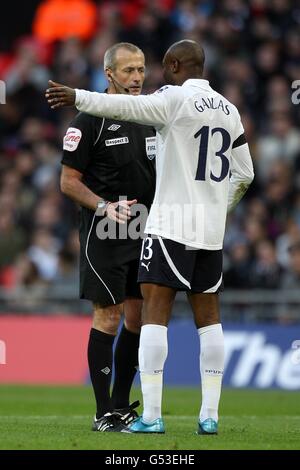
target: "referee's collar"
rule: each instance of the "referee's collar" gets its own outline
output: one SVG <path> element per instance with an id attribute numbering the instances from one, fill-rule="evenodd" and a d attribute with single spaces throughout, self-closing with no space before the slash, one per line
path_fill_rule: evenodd
<path id="1" fill-rule="evenodd" d="M 193 86 L 201 88 L 206 90 L 210 90 L 211 88 L 209 84 L 209 81 L 204 79 L 187 79 L 182 85 L 183 87 L 188 86 Z"/>

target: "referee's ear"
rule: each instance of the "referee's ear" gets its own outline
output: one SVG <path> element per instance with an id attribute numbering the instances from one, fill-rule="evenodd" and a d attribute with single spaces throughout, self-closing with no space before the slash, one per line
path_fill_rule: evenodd
<path id="1" fill-rule="evenodd" d="M 111 73 L 112 75 L 112 70 L 108 68 L 106 69 L 105 70 L 106 76 L 108 81 L 111 82 L 112 82 L 112 77 Z"/>

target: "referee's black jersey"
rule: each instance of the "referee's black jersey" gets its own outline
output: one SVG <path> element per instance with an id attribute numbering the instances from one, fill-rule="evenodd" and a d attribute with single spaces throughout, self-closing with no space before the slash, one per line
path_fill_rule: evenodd
<path id="1" fill-rule="evenodd" d="M 126 196 L 128 200 L 137 199 L 139 204 L 144 204 L 149 209 L 153 200 L 155 188 L 155 131 L 152 127 L 128 122 L 96 117 L 80 112 L 71 123 L 64 138 L 64 146 L 62 163 L 79 171 L 83 174 L 82 182 L 93 192 L 106 200 L 114 202 L 118 200 L 120 196 Z"/>

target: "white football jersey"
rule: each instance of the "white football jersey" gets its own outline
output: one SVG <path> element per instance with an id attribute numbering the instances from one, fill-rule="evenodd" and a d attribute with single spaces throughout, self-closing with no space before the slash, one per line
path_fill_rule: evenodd
<path id="1" fill-rule="evenodd" d="M 154 126 L 157 131 L 157 178 L 155 195 L 146 226 L 146 233 L 161 236 L 195 248 L 210 250 L 222 249 L 227 211 L 235 206 L 243 195 L 254 176 L 251 158 L 238 111 L 235 106 L 211 88 L 207 80 L 199 79 L 189 79 L 181 86 L 166 86 L 151 95 L 134 96 L 105 94 L 76 90 L 76 107 L 81 111 L 94 115 L 135 122 Z"/>

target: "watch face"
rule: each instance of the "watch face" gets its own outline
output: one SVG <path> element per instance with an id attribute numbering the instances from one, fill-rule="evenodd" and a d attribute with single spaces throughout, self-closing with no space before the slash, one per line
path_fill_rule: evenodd
<path id="1" fill-rule="evenodd" d="M 102 216 L 106 206 L 106 202 L 104 201 L 99 201 L 97 205 L 97 211 L 98 215 L 101 215 Z"/>

